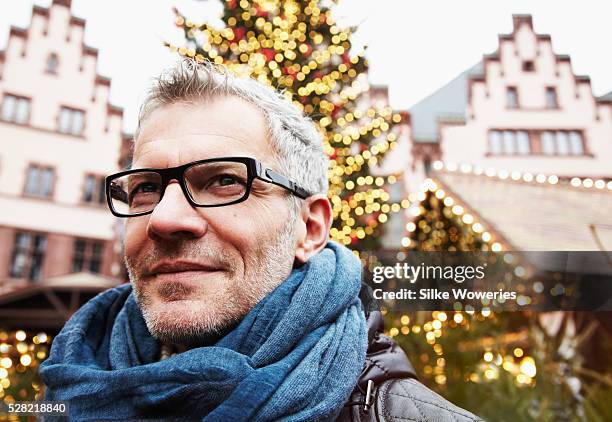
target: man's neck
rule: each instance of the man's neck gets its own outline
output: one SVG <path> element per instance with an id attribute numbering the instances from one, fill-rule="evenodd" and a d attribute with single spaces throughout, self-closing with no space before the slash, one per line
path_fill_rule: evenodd
<path id="1" fill-rule="evenodd" d="M 213 346 L 221 339 L 235 328 L 239 324 L 235 323 L 225 328 L 222 331 L 213 333 L 207 333 L 204 337 L 200 338 L 193 342 L 177 343 L 169 341 L 161 341 L 161 349 L 160 360 L 166 359 L 177 354 L 182 353 L 195 348 Z"/>

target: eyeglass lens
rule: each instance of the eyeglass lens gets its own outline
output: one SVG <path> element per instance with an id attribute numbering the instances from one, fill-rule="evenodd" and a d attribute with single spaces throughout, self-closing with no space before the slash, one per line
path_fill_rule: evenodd
<path id="1" fill-rule="evenodd" d="M 248 170 L 246 164 L 239 162 L 208 162 L 194 165 L 186 169 L 184 175 L 186 188 L 194 202 L 199 205 L 220 205 L 232 203 L 243 198 L 247 194 L 248 176 Z M 123 215 L 132 215 L 152 211 L 161 200 L 163 185 L 162 177 L 159 173 L 150 171 L 140 171 L 121 176 L 112 180 L 110 188 L 111 203 L 114 210 Z"/>

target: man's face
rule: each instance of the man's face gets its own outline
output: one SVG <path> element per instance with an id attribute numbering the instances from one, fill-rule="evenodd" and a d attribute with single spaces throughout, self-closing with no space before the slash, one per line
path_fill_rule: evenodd
<path id="1" fill-rule="evenodd" d="M 170 182 L 161 201 L 150 215 L 129 218 L 126 224 L 125 251 L 126 262 L 137 299 L 151 333 L 162 341 L 195 344 L 237 322 L 290 273 L 295 257 L 294 223 L 290 217 L 289 205 L 284 189 L 255 179 L 248 199 L 241 203 L 215 208 L 194 208 L 189 205 L 177 181 Z M 133 168 L 166 168 L 208 158 L 236 156 L 249 156 L 271 166 L 273 154 L 267 138 L 266 123 L 262 112 L 249 103 L 234 97 L 224 97 L 207 103 L 195 104 L 176 103 L 154 111 L 144 123 L 135 145 Z"/>

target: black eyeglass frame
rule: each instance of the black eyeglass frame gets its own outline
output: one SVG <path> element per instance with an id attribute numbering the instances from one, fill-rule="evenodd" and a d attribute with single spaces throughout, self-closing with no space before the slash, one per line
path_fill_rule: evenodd
<path id="1" fill-rule="evenodd" d="M 203 207 L 208 208 L 226 206 L 242 202 L 248 199 L 254 179 L 256 178 L 283 188 L 301 199 L 305 199 L 313 195 L 312 193 L 298 185 L 293 181 L 265 166 L 259 161 L 250 157 L 219 157 L 215 158 L 195 161 L 180 166 L 162 169 L 156 168 L 143 168 L 127 170 L 110 175 L 105 178 L 105 188 L 107 203 L 112 214 L 118 217 L 126 218 L 146 215 L 152 213 L 155 207 L 148 211 L 134 214 L 123 214 L 116 211 L 112 204 L 111 192 L 113 180 L 130 174 L 142 172 L 153 172 L 160 174 L 162 187 L 159 201 L 161 201 L 170 180 L 177 180 L 185 196 L 190 204 L 195 207 Z M 234 162 L 246 164 L 247 170 L 247 182 L 245 188 L 245 194 L 240 198 L 227 203 L 220 204 L 206 205 L 198 204 L 191 195 L 185 181 L 184 175 L 186 170 L 194 166 L 214 162 Z"/>

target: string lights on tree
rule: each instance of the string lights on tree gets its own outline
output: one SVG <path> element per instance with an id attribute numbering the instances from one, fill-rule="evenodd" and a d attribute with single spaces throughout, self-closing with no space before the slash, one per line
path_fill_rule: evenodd
<path id="1" fill-rule="evenodd" d="M 471 213 L 433 180 L 428 178 L 424 182 L 422 192 L 409 194 L 408 201 L 410 205 L 407 211 L 409 220 L 405 227 L 408 234 L 400 240 L 403 247 L 409 250 L 432 251 L 486 251 L 499 252 L 504 250 L 502 243 L 494 239 L 494 235 Z"/>
<path id="2" fill-rule="evenodd" d="M 9 331 L 0 330 L 0 398 L 6 403 L 13 403 L 21 401 L 41 400 L 43 396 L 42 391 L 42 384 L 37 374 L 39 365 L 48 355 L 51 342 L 51 338 L 45 332 L 40 332 L 34 335 L 27 333 L 23 330 Z"/>

